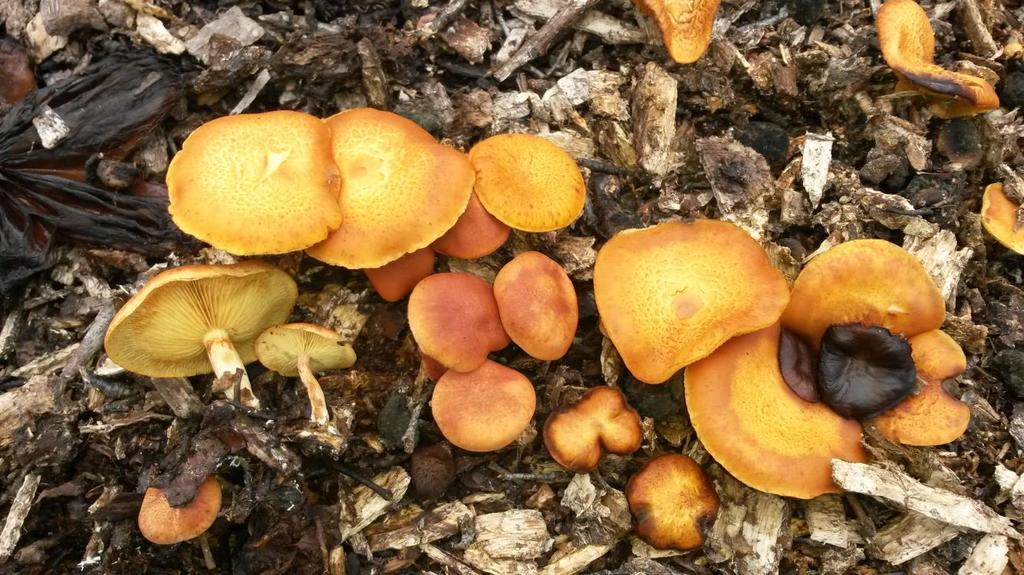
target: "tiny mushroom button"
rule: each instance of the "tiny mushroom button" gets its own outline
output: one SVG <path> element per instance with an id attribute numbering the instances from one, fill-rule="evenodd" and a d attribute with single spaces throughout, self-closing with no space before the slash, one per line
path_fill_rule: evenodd
<path id="1" fill-rule="evenodd" d="M 184 377 L 213 372 L 218 377 L 241 373 L 239 402 L 257 409 L 260 403 L 253 393 L 243 365 L 256 360 L 254 342 L 263 330 L 287 319 L 297 298 L 297 285 L 287 273 L 263 262 L 248 261 L 229 265 L 191 265 L 167 270 L 150 279 L 116 314 L 107 331 L 104 343 L 107 354 L 114 362 L 130 371 L 152 377 Z M 233 388 L 226 391 L 228 398 L 235 399 Z"/>
<path id="2" fill-rule="evenodd" d="M 339 335 L 332 330 L 318 325 L 305 323 L 295 323 L 269 327 L 256 340 L 255 349 L 259 361 L 269 369 L 286 376 L 299 376 L 309 397 L 311 412 L 310 418 L 315 424 L 323 426 L 328 424 L 329 416 L 324 395 L 314 373 L 351 367 L 357 358 L 350 345 L 339 343 Z"/>
<path id="3" fill-rule="evenodd" d="M 157 545 L 171 545 L 192 539 L 206 532 L 216 519 L 221 507 L 222 499 L 221 488 L 215 476 L 210 476 L 198 487 L 192 500 L 181 507 L 171 507 L 163 489 L 151 487 L 146 490 L 137 520 L 140 531 L 147 540 Z"/>

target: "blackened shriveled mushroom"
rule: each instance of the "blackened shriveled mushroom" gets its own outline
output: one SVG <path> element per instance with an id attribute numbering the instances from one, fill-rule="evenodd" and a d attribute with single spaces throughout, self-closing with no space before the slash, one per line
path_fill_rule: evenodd
<path id="1" fill-rule="evenodd" d="M 876 415 L 896 405 L 913 392 L 916 386 L 916 368 L 911 355 L 911 346 L 906 339 L 882 327 L 850 324 L 830 326 L 822 339 L 819 360 L 819 381 L 821 400 L 845 418 L 862 419 Z"/>
<path id="2" fill-rule="evenodd" d="M 166 212 L 166 198 L 119 193 L 88 183 L 86 162 L 100 154 L 114 161 L 125 157 L 179 100 L 182 85 L 177 71 L 162 59 L 148 52 L 115 53 L 87 67 L 84 72 L 31 93 L 0 119 L 0 270 L 0 295 L 6 295 L 33 274 L 49 266 L 49 250 L 55 238 L 154 254 L 164 251 L 177 235 Z M 32 120 L 44 116 L 57 117 L 67 129 L 66 136 L 54 142 L 43 142 Z"/>
<path id="3" fill-rule="evenodd" d="M 779 365 L 782 376 L 788 387 L 802 399 L 811 402 L 819 401 L 817 386 L 818 375 L 816 361 L 816 355 L 812 347 L 796 333 L 783 328 L 780 335 L 779 348 Z"/>

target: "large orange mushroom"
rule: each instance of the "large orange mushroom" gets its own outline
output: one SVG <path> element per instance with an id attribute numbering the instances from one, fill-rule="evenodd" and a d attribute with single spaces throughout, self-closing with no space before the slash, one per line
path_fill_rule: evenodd
<path id="1" fill-rule="evenodd" d="M 1001 183 L 994 183 L 987 186 L 984 191 L 981 213 L 981 220 L 984 228 L 1001 244 L 1007 248 L 1019 254 L 1024 255 L 1024 228 L 1019 217 L 1021 207 L 1010 200 L 1005 193 Z"/>
<path id="2" fill-rule="evenodd" d="M 713 524 L 719 507 L 719 499 L 707 477 L 694 460 L 682 454 L 663 454 L 648 461 L 641 470 L 630 478 L 625 493 L 630 510 L 635 519 L 637 535 L 646 542 L 657 549 L 691 550 L 703 545 L 705 530 Z"/>
<path id="3" fill-rule="evenodd" d="M 899 78 L 897 89 L 911 88 L 927 95 L 931 102 L 930 108 L 938 117 L 951 118 L 982 113 L 999 107 L 999 99 L 993 87 L 984 80 L 973 76 L 944 69 L 934 63 L 935 37 L 926 13 L 915 0 L 886 0 L 876 14 L 876 27 L 883 57 Z"/>
<path id="4" fill-rule="evenodd" d="M 344 224 L 324 241 L 307 250 L 311 256 L 326 263 L 351 268 L 378 268 L 408 253 L 427 247 L 454 226 L 467 207 L 474 182 L 473 168 L 465 154 L 439 143 L 426 131 L 414 122 L 393 113 L 366 108 L 343 111 L 325 120 L 330 129 L 333 158 L 341 173 L 342 185 L 340 207 Z"/>
<path id="5" fill-rule="evenodd" d="M 487 359 L 480 367 L 470 373 L 460 373 L 454 370 L 447 371 L 439 380 L 434 389 L 431 401 L 432 416 L 444 437 L 454 445 L 468 451 L 479 452 L 495 451 L 509 445 L 525 431 L 533 416 L 536 406 L 536 395 L 533 386 L 527 377 L 516 371 Z"/>
<path id="6" fill-rule="evenodd" d="M 715 16 L 720 0 L 634 0 L 635 4 L 643 11 L 653 17 L 661 30 L 664 45 L 670 56 L 678 63 L 687 64 L 697 61 L 706 51 L 710 43 Z"/>
<path id="7" fill-rule="evenodd" d="M 811 403 L 797 396 L 784 381 L 777 361 L 781 327 L 777 324 L 759 331 L 732 339 L 709 356 L 687 367 L 685 373 L 686 404 L 692 424 L 701 442 L 711 455 L 737 479 L 758 490 L 779 495 L 808 499 L 841 490 L 832 480 L 830 461 L 834 458 L 857 462 L 866 462 L 867 456 L 860 443 L 862 428 L 858 422 L 842 418 L 822 403 Z"/>
<path id="8" fill-rule="evenodd" d="M 488 354 L 506 347 L 510 340 L 502 325 L 491 285 L 475 275 L 459 272 L 433 274 L 420 282 L 413 290 L 408 303 L 408 319 L 411 331 L 422 353 L 447 368 L 461 372 L 470 372 L 480 367 L 486 360 Z"/>
<path id="9" fill-rule="evenodd" d="M 735 225 L 723 221 L 699 220 L 689 223 L 669 222 L 648 228 L 620 232 L 605 244 L 598 253 L 594 273 L 595 298 L 605 333 L 612 341 L 630 372 L 639 380 L 653 384 L 664 382 L 680 369 L 708 355 L 730 338 L 764 328 L 776 322 L 788 302 L 788 286 L 782 274 L 772 267 L 764 250 L 748 235 Z"/>
<path id="10" fill-rule="evenodd" d="M 568 226 L 581 214 L 585 202 L 586 188 L 582 175 L 573 158 L 556 145 L 538 136 L 517 133 L 495 135 L 479 142 L 469 151 L 469 158 L 476 172 L 475 191 L 484 208 L 497 219 L 514 229 L 530 232 L 547 232 Z"/>
<path id="11" fill-rule="evenodd" d="M 920 389 L 893 408 L 871 420 L 882 434 L 893 441 L 907 445 L 928 446 L 946 444 L 959 438 L 966 430 L 970 421 L 971 413 L 969 406 L 946 393 L 942 386 L 942 381 L 959 376 L 967 369 L 966 358 L 961 348 L 950 336 L 939 330 L 933 330 L 918 335 L 910 339 L 913 359 L 916 366 Z"/>
<path id="12" fill-rule="evenodd" d="M 520 254 L 503 267 L 495 277 L 493 289 L 502 324 L 511 339 L 532 357 L 543 360 L 556 360 L 565 355 L 572 343 L 578 321 L 578 308 L 575 290 L 567 274 L 555 261 L 536 251 L 528 251 Z"/>
<path id="13" fill-rule="evenodd" d="M 600 386 L 587 391 L 578 403 L 553 411 L 545 423 L 543 434 L 545 445 L 554 460 L 564 467 L 579 473 L 588 472 L 596 469 L 604 452 L 626 455 L 640 449 L 642 432 L 639 414 L 628 403 L 621 390 L 607 386 Z"/>
<path id="14" fill-rule="evenodd" d="M 184 231 L 216 247 L 238 255 L 276 254 L 305 249 L 323 240 L 342 223 L 342 212 L 338 205 L 341 182 L 331 151 L 331 131 L 323 121 L 307 114 L 291 111 L 271 112 L 220 117 L 204 124 L 191 133 L 169 165 L 166 178 L 171 218 Z"/>

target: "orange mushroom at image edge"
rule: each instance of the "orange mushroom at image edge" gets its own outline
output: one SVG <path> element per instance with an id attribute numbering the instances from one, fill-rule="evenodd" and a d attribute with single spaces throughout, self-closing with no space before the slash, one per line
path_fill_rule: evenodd
<path id="1" fill-rule="evenodd" d="M 941 118 L 952 118 L 979 114 L 999 107 L 999 100 L 994 88 L 985 80 L 966 74 L 950 71 L 934 64 L 935 38 L 927 15 L 923 8 L 913 0 L 886 0 L 876 14 L 876 27 L 883 58 L 898 76 L 897 90 L 913 89 L 928 96 L 930 110 Z"/>
<path id="2" fill-rule="evenodd" d="M 214 522 L 221 508 L 222 498 L 221 488 L 215 476 L 210 476 L 198 487 L 192 500 L 184 505 L 172 508 L 163 489 L 153 487 L 147 488 L 137 519 L 140 531 L 147 540 L 157 545 L 170 545 L 194 539 L 207 531 Z"/>
<path id="3" fill-rule="evenodd" d="M 710 43 L 715 15 L 719 5 L 719 0 L 700 1 L 696 0 L 633 0 L 639 9 L 654 18 L 661 32 L 666 49 L 671 57 L 678 63 L 687 64 L 697 61 L 706 51 Z"/>
<path id="4" fill-rule="evenodd" d="M 626 456 L 640 448 L 642 437 L 640 416 L 627 402 L 622 392 L 614 387 L 602 386 L 588 390 L 578 403 L 554 410 L 548 418 L 543 431 L 544 443 L 553 459 L 562 466 L 577 473 L 583 473 L 595 470 L 605 452 Z"/>
<path id="5" fill-rule="evenodd" d="M 1005 247 L 1018 254 L 1024 255 L 1024 222 L 1020 219 L 1021 206 L 1010 200 L 1005 191 L 1002 183 L 994 183 L 987 186 L 984 191 L 981 213 L 982 225 L 989 234 Z"/>
<path id="6" fill-rule="evenodd" d="M 705 531 L 714 523 L 719 507 L 719 499 L 703 471 L 692 458 L 680 454 L 664 454 L 651 459 L 628 481 L 625 493 L 629 508 L 635 520 L 637 536 L 657 549 L 667 550 L 671 549 L 683 551 L 698 548 L 703 544 Z"/>

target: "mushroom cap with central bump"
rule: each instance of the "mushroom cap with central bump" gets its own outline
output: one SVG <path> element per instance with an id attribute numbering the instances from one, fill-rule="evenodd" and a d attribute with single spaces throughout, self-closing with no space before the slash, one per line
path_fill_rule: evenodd
<path id="1" fill-rule="evenodd" d="M 1019 254 L 1024 255 L 1024 225 L 1018 225 L 1018 216 L 1019 206 L 1015 205 L 1004 193 L 1003 184 L 994 182 L 985 188 L 981 213 L 981 221 L 986 231 L 1005 247 Z"/>
<path id="2" fill-rule="evenodd" d="M 490 352 L 499 350 L 507 346 L 510 340 L 502 325 L 491 285 L 481 278 L 468 273 L 456 272 L 434 274 L 422 280 L 413 290 L 408 303 L 408 319 L 411 331 L 422 353 L 432 358 L 447 368 L 462 372 L 471 372 L 482 365 Z"/>
<path id="3" fill-rule="evenodd" d="M 562 358 L 571 346 L 578 322 L 578 308 L 575 290 L 567 274 L 555 261 L 536 251 L 528 251 L 520 254 L 502 268 L 495 277 L 493 289 L 502 324 L 511 339 L 531 356 L 537 359 L 549 361 Z"/>
<path id="4" fill-rule="evenodd" d="M 432 274 L 434 270 L 435 258 L 435 252 L 429 246 L 403 256 L 381 267 L 363 269 L 366 276 L 380 297 L 389 302 L 396 302 L 407 296 L 422 279 Z"/>
<path id="5" fill-rule="evenodd" d="M 581 214 L 585 202 L 586 188 L 582 175 L 573 158 L 556 145 L 540 137 L 527 134 L 500 134 L 481 141 L 470 150 L 469 157 L 476 173 L 475 192 L 486 210 L 500 221 L 515 229 L 530 232 L 543 232 L 552 231 L 568 226 Z"/>
<path id="6" fill-rule="evenodd" d="M 970 421 L 971 413 L 969 406 L 946 393 L 942 386 L 942 381 L 959 376 L 967 369 L 966 358 L 961 348 L 950 336 L 939 330 L 932 330 L 911 338 L 910 344 L 921 387 L 918 392 L 872 420 L 882 434 L 893 441 L 907 445 L 926 446 L 941 445 L 954 441 L 965 432 Z"/>
<path id="7" fill-rule="evenodd" d="M 780 326 L 776 324 L 760 331 L 732 339 L 706 358 L 687 367 L 685 373 L 685 401 L 694 430 L 707 451 L 736 478 L 754 489 L 778 495 L 809 499 L 825 493 L 837 492 L 841 489 L 832 481 L 831 462 L 833 458 L 862 463 L 868 458 L 860 443 L 862 428 L 858 422 L 842 418 L 822 403 L 810 403 L 797 396 L 783 380 L 778 364 Z"/>
<path id="8" fill-rule="evenodd" d="M 514 370 L 487 359 L 480 367 L 470 373 L 461 373 L 451 370 L 442 375 L 435 387 L 431 400 L 431 408 L 434 420 L 444 437 L 454 445 L 468 451 L 483 452 L 498 450 L 510 444 L 524 432 L 533 417 L 536 406 L 536 395 L 533 386 L 527 377 Z"/>
<path id="9" fill-rule="evenodd" d="M 630 478 L 625 493 L 630 510 L 636 521 L 637 536 L 657 549 L 689 550 L 700 547 L 704 540 L 704 531 L 713 524 L 719 508 L 718 497 L 703 471 L 692 458 L 679 454 L 663 454 L 647 462 L 642 469 Z"/>
<path id="10" fill-rule="evenodd" d="M 826 330 L 833 325 L 851 324 L 876 325 L 907 338 L 940 327 L 945 319 L 944 301 L 936 285 L 915 257 L 900 247 L 885 240 L 851 240 L 834 247 L 811 260 L 800 273 L 793 286 L 789 304 L 782 316 L 782 324 L 802 337 L 817 350 Z"/>
<path id="11" fill-rule="evenodd" d="M 297 298 L 297 287 L 293 279 L 283 271 L 258 260 L 228 265 L 189 265 L 167 270 L 150 279 L 115 315 L 107 331 L 104 343 L 107 354 L 117 364 L 130 371 L 152 377 L 185 377 L 212 372 L 204 341 L 208 334 L 227 335 L 244 364 L 256 360 L 254 342 L 264 329 L 286 321 Z"/>
<path id="12" fill-rule="evenodd" d="M 147 488 L 137 519 L 140 531 L 147 540 L 157 545 L 170 545 L 193 539 L 208 530 L 215 521 L 221 507 L 222 495 L 220 486 L 215 476 L 209 476 L 198 488 L 192 500 L 183 506 L 171 507 L 163 490 L 155 487 Z"/>
<path id="13" fill-rule="evenodd" d="M 826 332 L 821 342 L 818 378 L 822 401 L 843 417 L 861 420 L 878 414 L 898 404 L 916 389 L 917 376 L 909 342 L 904 338 L 881 327 L 852 324 L 831 326 Z"/>
<path id="14" fill-rule="evenodd" d="M 640 449 L 642 432 L 639 414 L 627 402 L 622 392 L 614 387 L 602 386 L 588 390 L 580 401 L 574 405 L 561 408 L 553 412 L 546 421 L 543 432 L 545 445 L 554 460 L 564 467 L 578 473 L 584 473 L 596 469 L 604 452 L 626 455 Z"/>
<path id="15" fill-rule="evenodd" d="M 687 64 L 697 61 L 706 51 L 710 43 L 716 11 L 720 0 L 634 0 L 635 5 L 654 18 L 662 34 L 664 44 L 670 56 L 678 63 Z"/>
<path id="16" fill-rule="evenodd" d="M 170 213 L 175 224 L 185 232 L 220 249 L 239 255 L 278 254 L 305 249 L 323 240 L 343 223 L 342 213 L 338 204 L 341 185 L 338 169 L 331 154 L 331 131 L 323 121 L 307 114 L 290 111 L 229 116 L 218 118 L 204 124 L 190 134 L 169 165 L 166 178 Z"/>
<path id="17" fill-rule="evenodd" d="M 926 13 L 914 0 L 886 0 L 879 9 L 876 16 L 876 25 L 881 51 L 886 62 L 910 87 L 927 95 L 946 97 L 945 101 L 937 101 L 931 107 L 932 112 L 943 119 L 976 114 L 997 108 L 1000 102 L 993 87 L 982 79 L 970 75 L 950 71 L 934 64 L 935 37 Z"/>
<path id="18" fill-rule="evenodd" d="M 406 254 L 428 246 L 453 227 L 468 204 L 474 181 L 473 168 L 465 154 L 439 143 L 419 125 L 396 114 L 367 108 L 343 111 L 325 121 L 331 132 L 333 156 L 341 174 L 342 186 L 340 205 L 344 224 L 324 241 L 307 250 L 311 256 L 323 262 L 352 269 L 380 267 Z"/>
<path id="19" fill-rule="evenodd" d="M 772 267 L 764 250 L 748 235 L 735 225 L 721 221 L 700 220 L 689 223 L 669 222 L 644 229 L 628 230 L 618 233 L 602 247 L 597 256 L 594 272 L 595 297 L 604 331 L 616 347 L 629 371 L 639 380 L 652 384 L 662 383 L 683 367 L 708 355 L 730 338 L 764 328 L 777 321 L 789 298 L 787 283 L 781 273 Z"/>
<path id="20" fill-rule="evenodd" d="M 502 246 L 510 235 L 511 229 L 486 211 L 475 193 L 473 193 L 466 209 L 455 225 L 431 245 L 437 252 L 450 257 L 465 259 L 475 259 L 489 255 Z"/>
<path id="21" fill-rule="evenodd" d="M 350 345 L 340 343 L 338 333 L 323 326 L 306 323 L 293 323 L 273 326 L 267 329 L 256 339 L 255 350 L 259 361 L 270 370 L 289 377 L 294 377 L 299 374 L 298 365 L 300 357 L 304 355 L 308 357 L 310 369 L 316 373 L 351 367 L 355 362 L 356 356 Z"/>

